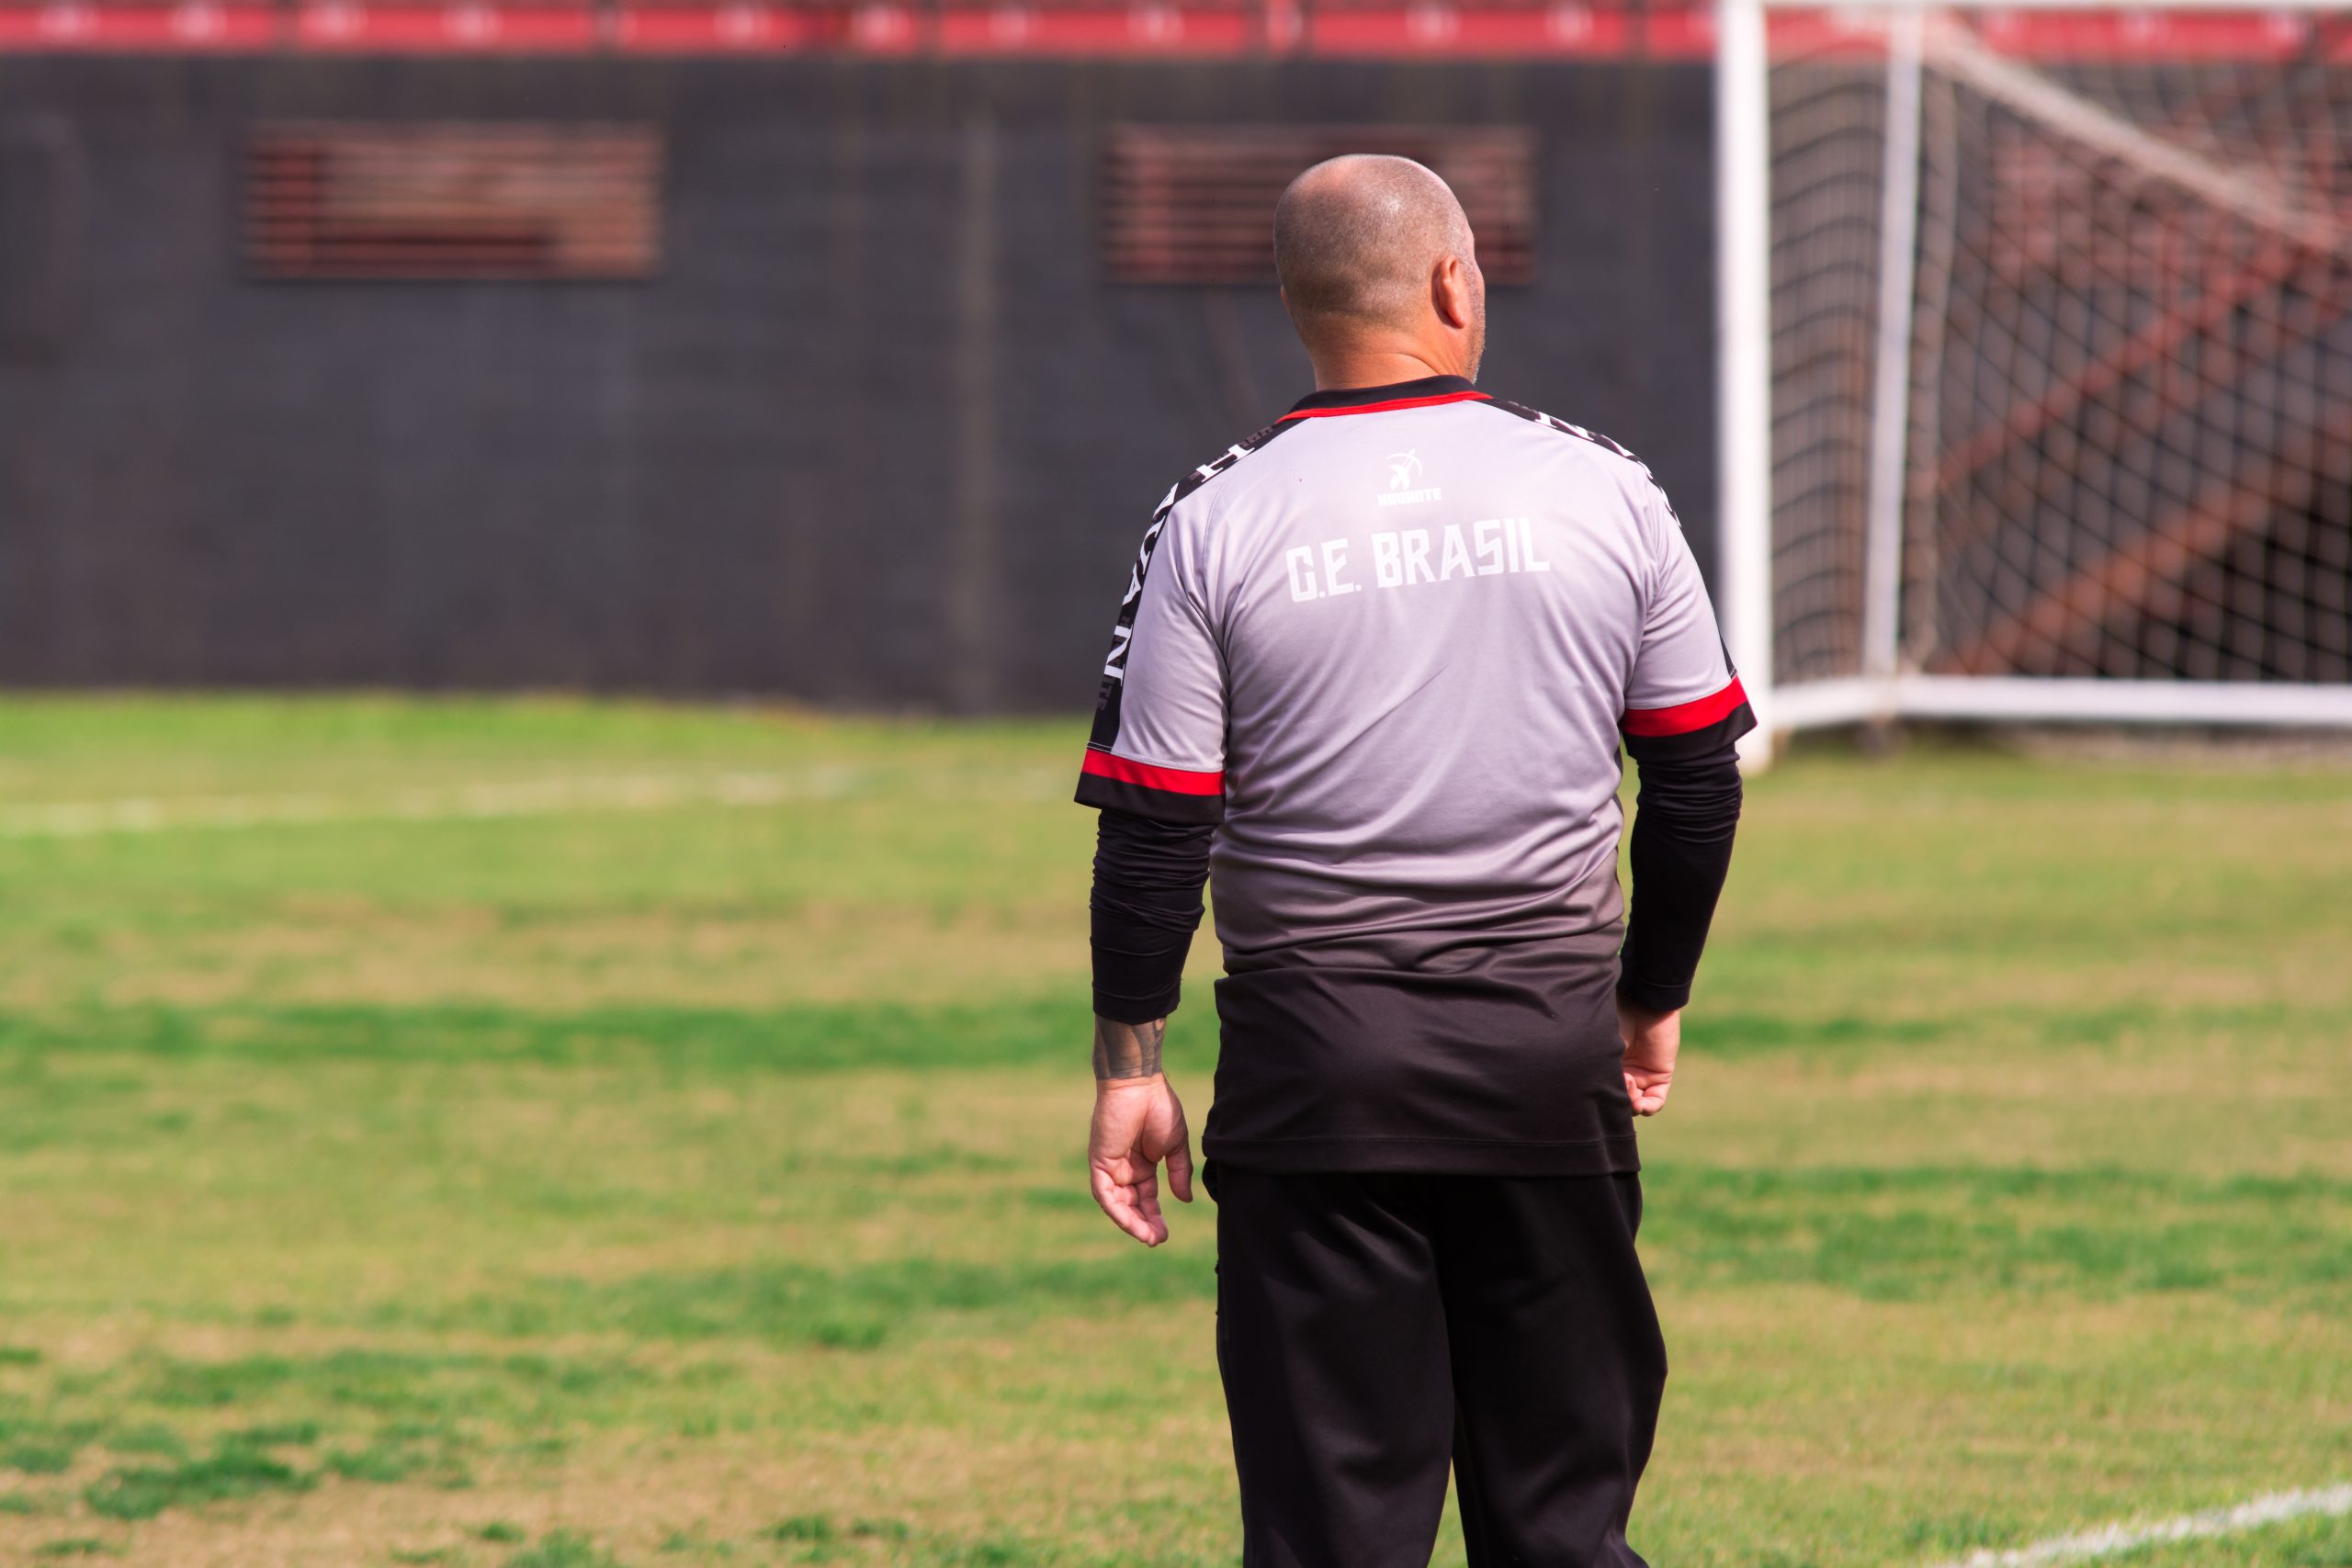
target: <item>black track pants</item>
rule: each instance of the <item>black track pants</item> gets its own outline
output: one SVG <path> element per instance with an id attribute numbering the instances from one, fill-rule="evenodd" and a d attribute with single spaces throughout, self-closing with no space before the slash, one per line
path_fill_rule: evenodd
<path id="1" fill-rule="evenodd" d="M 1642 1568 L 1623 1533 L 1636 1484 L 1649 1454 L 1667 1369 L 1662 1340 L 1634 1243 L 1642 1204 L 1637 1176 L 1512 1178 L 1404 1174 L 1271 1174 L 1216 1165 L 1209 1176 L 1218 1208 L 1218 1350 L 1240 1483 L 1246 1568 L 1427 1568 L 1442 1514 L 1449 1464 L 1454 1469 L 1470 1563 L 1555 1568 Z"/>

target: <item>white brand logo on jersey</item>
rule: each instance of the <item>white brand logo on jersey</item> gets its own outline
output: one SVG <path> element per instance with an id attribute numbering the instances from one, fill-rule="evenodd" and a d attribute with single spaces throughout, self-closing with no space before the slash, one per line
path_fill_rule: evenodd
<path id="1" fill-rule="evenodd" d="M 1388 489 L 1375 497 L 1379 504 L 1385 506 L 1409 504 L 1442 499 L 1442 492 L 1437 487 L 1415 488 L 1416 481 L 1421 477 L 1424 466 L 1415 451 L 1408 451 L 1389 454 L 1386 459 L 1390 476 Z"/>

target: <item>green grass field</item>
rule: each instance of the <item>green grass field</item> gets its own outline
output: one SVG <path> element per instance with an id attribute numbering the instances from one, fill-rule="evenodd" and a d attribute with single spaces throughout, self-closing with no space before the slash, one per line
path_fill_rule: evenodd
<path id="1" fill-rule="evenodd" d="M 1083 908 L 1091 816 L 1067 803 L 1080 735 L 1073 723 L 949 728 L 565 703 L 0 702 L 0 1562 L 637 1568 L 673 1563 L 1231 1564 L 1238 1539 L 1212 1347 L 1211 1213 L 1179 1212 L 1171 1247 L 1146 1254 L 1093 1213 L 1080 1168 L 1088 1077 Z M 2157 1517 L 2352 1475 L 2352 771 L 2225 763 L 2058 761 L 1923 745 L 1891 761 L 1804 754 L 1758 784 L 1670 1111 L 1645 1130 L 1647 1253 L 1674 1356 L 1664 1431 L 1634 1535 L 1658 1568 L 1901 1568 L 2136 1515 Z M 2352 1521 L 2318 1519 L 2130 1557 L 2144 1568 L 2352 1565 Z M 1197 987 L 1170 1043 L 1178 1084 L 1205 1111 L 1214 1022 Z"/>

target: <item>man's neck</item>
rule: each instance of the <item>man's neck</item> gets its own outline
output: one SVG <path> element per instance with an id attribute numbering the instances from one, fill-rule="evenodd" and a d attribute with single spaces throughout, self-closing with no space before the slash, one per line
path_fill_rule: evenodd
<path id="1" fill-rule="evenodd" d="M 1332 353 L 1312 355 L 1317 391 L 1393 385 L 1433 377 L 1462 374 L 1459 366 L 1442 364 L 1411 350 L 1377 349 L 1345 353 Z"/>

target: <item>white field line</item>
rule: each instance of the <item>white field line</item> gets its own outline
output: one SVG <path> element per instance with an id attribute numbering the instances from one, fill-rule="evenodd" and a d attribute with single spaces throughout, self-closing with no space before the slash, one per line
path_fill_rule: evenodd
<path id="1" fill-rule="evenodd" d="M 1941 1568 L 2034 1568 L 2118 1555 L 2145 1546 L 2234 1535 L 2302 1517 L 2333 1517 L 2352 1513 L 2352 1483 L 2324 1488 L 2268 1494 L 2235 1506 L 2151 1522 L 2119 1522 L 2007 1551 L 1981 1551 Z"/>
<path id="2" fill-rule="evenodd" d="M 356 820 L 433 821 L 548 815 L 567 812 L 657 810 L 689 805 L 762 807 L 791 801 L 842 799 L 861 781 L 857 770 L 833 765 L 793 773 L 729 772 L 721 773 L 611 775 L 413 787 L 377 794 L 308 794 L 126 798 L 0 807 L 0 839 L 57 839 L 187 829 L 229 829 Z"/>

